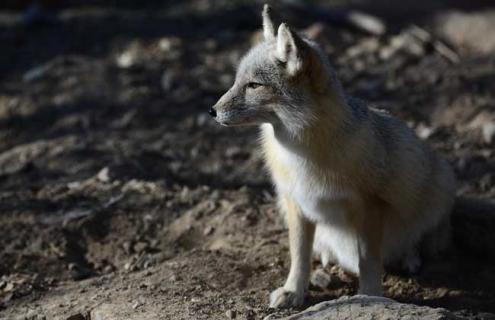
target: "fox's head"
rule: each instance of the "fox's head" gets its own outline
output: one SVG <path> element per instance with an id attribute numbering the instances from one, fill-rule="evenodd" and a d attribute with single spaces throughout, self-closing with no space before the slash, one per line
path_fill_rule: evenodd
<path id="1" fill-rule="evenodd" d="M 270 123 L 274 125 L 282 124 L 292 130 L 309 125 L 316 117 L 321 115 L 321 110 L 316 110 L 321 104 L 319 100 L 338 95 L 339 90 L 335 87 L 338 83 L 333 77 L 331 68 L 323 53 L 315 43 L 298 35 L 294 32 L 284 23 L 280 24 L 276 33 L 271 16 L 271 11 L 269 6 L 265 4 L 262 15 L 264 40 L 251 49 L 242 59 L 237 71 L 234 84 L 218 101 L 210 110 L 210 114 L 221 124 L 228 126 Z"/>

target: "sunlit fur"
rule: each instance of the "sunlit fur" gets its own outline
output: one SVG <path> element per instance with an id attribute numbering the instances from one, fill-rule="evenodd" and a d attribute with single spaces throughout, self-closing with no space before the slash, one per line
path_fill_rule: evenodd
<path id="1" fill-rule="evenodd" d="M 324 263 L 333 262 L 360 276 L 360 293 L 376 295 L 381 294 L 381 269 L 382 265 L 406 259 L 406 264 L 413 270 L 419 262 L 417 251 L 421 242 L 431 250 L 445 244 L 445 236 L 448 232 L 448 217 L 453 204 L 455 183 L 450 167 L 415 136 L 406 125 L 386 112 L 370 108 L 363 102 L 345 94 L 326 57 L 315 43 L 299 36 L 283 24 L 275 36 L 271 17 L 264 13 L 265 40 L 251 49 L 241 61 L 234 85 L 216 104 L 217 120 L 225 125 L 260 124 L 262 148 L 267 166 L 274 182 L 282 211 L 295 218 L 288 219 L 291 250 L 291 270 L 285 286 L 272 292 L 271 305 L 275 307 L 290 307 L 302 304 L 309 271 L 308 262 L 303 261 L 307 251 L 311 251 L 312 229 L 293 225 L 307 222 L 315 225 L 313 251 L 321 256 Z M 247 85 L 254 82 L 264 84 L 253 89 Z M 431 234 L 443 235 L 436 237 L 425 237 Z M 424 239 L 435 239 L 425 243 Z"/>

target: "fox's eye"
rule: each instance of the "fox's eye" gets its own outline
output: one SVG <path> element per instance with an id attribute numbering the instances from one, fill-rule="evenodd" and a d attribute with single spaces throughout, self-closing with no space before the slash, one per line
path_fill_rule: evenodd
<path id="1" fill-rule="evenodd" d="M 251 82 L 247 84 L 247 87 L 251 89 L 255 89 L 260 87 L 263 86 L 262 84 L 254 82 Z"/>

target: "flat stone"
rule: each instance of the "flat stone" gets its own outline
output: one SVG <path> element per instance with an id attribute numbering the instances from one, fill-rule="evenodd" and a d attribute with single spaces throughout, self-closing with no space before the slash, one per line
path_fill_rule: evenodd
<path id="1" fill-rule="evenodd" d="M 400 303 L 388 298 L 359 295 L 353 297 L 345 296 L 336 300 L 319 303 L 297 314 L 279 319 L 284 320 L 356 320 L 385 319 L 389 320 L 396 319 L 421 320 L 437 320 L 464 319 L 454 315 L 445 309 L 437 308 L 433 308 Z"/>

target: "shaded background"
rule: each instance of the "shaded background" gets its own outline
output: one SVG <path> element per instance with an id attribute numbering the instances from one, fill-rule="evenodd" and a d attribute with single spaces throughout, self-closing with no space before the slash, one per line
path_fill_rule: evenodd
<path id="1" fill-rule="evenodd" d="M 227 311 L 241 319 L 257 319 L 273 311 L 266 309 L 268 292 L 282 284 L 288 268 L 286 233 L 276 213 L 271 185 L 263 168 L 255 128 L 221 128 L 205 112 L 232 83 L 236 64 L 244 52 L 259 39 L 261 1 L 39 1 L 36 7 L 29 1 L 3 0 L 0 11 L 0 318 L 84 317 L 100 307 L 119 317 L 196 319 L 225 317 Z M 495 271 L 491 248 L 493 226 L 493 199 L 495 195 L 495 11 L 488 1 L 292 1 L 272 2 L 279 17 L 314 37 L 324 47 L 348 91 L 404 119 L 425 141 L 444 154 L 454 168 L 460 181 L 454 224 L 456 244 L 441 260 L 426 263 L 420 274 L 413 276 L 391 272 L 385 277 L 386 295 L 401 301 L 445 307 L 461 315 L 487 319 L 495 310 Z M 355 292 L 355 279 L 334 266 L 325 271 L 332 276 L 332 284 L 323 288 L 313 284 L 308 304 Z M 372 16 L 372 28 L 365 27 L 362 13 Z M 469 223 L 459 217 L 470 215 Z"/>

